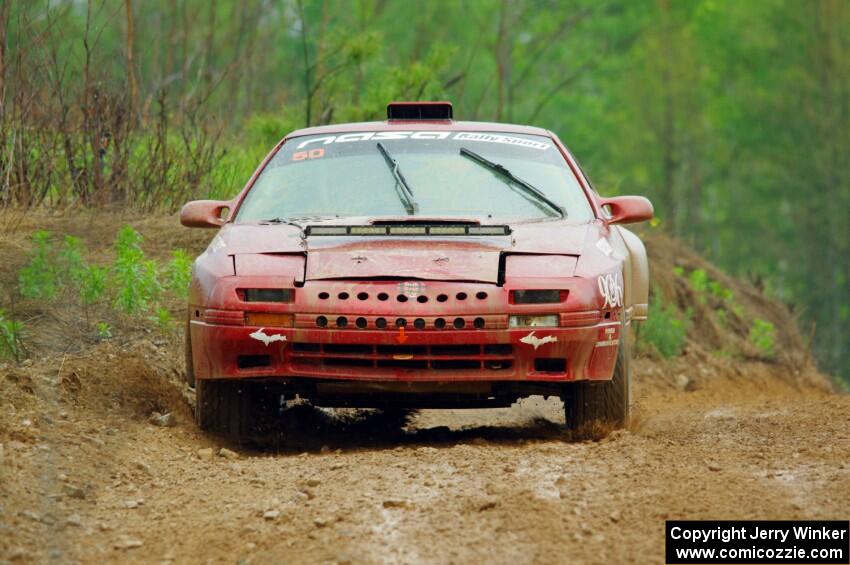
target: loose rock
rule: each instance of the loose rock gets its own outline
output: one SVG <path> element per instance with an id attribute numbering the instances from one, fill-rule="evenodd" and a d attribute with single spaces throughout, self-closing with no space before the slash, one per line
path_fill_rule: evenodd
<path id="1" fill-rule="evenodd" d="M 218 455 L 227 459 L 232 460 L 238 459 L 239 457 L 238 453 L 234 451 L 223 447 L 219 449 Z"/>
<path id="2" fill-rule="evenodd" d="M 202 448 L 197 451 L 197 454 L 200 459 L 207 461 L 211 461 L 213 458 L 213 448 Z"/>
<path id="3" fill-rule="evenodd" d="M 176 425 L 176 420 L 172 413 L 169 412 L 161 414 L 158 412 L 153 412 L 150 417 L 148 421 L 152 424 L 156 426 L 163 427 L 172 427 Z"/>

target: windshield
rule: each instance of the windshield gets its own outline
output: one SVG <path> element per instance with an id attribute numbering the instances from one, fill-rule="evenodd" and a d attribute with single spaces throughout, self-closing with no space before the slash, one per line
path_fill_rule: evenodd
<path id="1" fill-rule="evenodd" d="M 591 208 L 577 180 L 550 138 L 544 136 L 479 132 L 441 131 L 391 131 L 296 137 L 286 142 L 263 170 L 241 205 L 237 222 L 255 222 L 277 218 L 367 216 L 410 216 L 415 201 L 415 215 L 519 221 L 553 218 L 553 214 L 508 177 L 463 155 L 461 149 L 473 152 L 509 171 L 514 176 L 537 190 L 562 209 L 568 221 L 587 222 L 593 218 Z"/>

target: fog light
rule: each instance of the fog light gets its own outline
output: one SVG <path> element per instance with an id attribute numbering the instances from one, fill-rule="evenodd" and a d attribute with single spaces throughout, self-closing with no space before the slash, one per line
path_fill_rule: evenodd
<path id="1" fill-rule="evenodd" d="M 556 303 L 565 302 L 569 291 L 563 290 L 541 290 L 535 289 L 533 290 L 515 290 L 510 292 L 511 303 L 516 304 L 533 304 Z"/>
<path id="2" fill-rule="evenodd" d="M 246 302 L 292 302 L 294 298 L 294 289 L 278 289 L 270 288 L 262 289 L 238 289 L 237 292 L 242 300 Z"/>
<path id="3" fill-rule="evenodd" d="M 509 316 L 509 328 L 545 327 L 558 327 L 558 315 L 553 314 L 551 315 L 538 315 L 516 316 Z"/>
<path id="4" fill-rule="evenodd" d="M 293 327 L 294 314 L 269 313 L 260 312 L 245 312 L 245 324 L 251 326 L 274 327 Z"/>

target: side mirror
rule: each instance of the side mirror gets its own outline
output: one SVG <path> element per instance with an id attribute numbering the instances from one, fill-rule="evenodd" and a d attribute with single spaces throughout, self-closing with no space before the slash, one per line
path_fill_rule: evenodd
<path id="1" fill-rule="evenodd" d="M 653 207 L 651 203 L 647 198 L 639 196 L 617 196 L 619 197 L 604 198 L 600 199 L 600 204 L 609 214 L 607 219 L 609 224 L 627 224 L 645 221 L 653 218 Z"/>
<path id="2" fill-rule="evenodd" d="M 225 210 L 229 211 L 233 203 L 230 201 L 206 200 L 189 201 L 181 210 L 180 215 L 180 221 L 182 225 L 187 227 L 216 228 L 220 227 L 226 222 L 226 214 L 222 213 Z"/>

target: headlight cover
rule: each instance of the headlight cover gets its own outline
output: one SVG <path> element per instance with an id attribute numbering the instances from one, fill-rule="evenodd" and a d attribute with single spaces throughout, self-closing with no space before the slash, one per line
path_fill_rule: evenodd
<path id="1" fill-rule="evenodd" d="M 556 314 L 552 314 L 548 315 L 511 315 L 509 318 L 509 328 L 523 328 L 546 327 L 557 327 L 559 324 L 559 316 Z"/>

